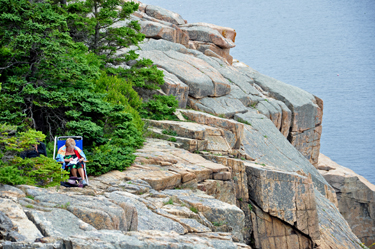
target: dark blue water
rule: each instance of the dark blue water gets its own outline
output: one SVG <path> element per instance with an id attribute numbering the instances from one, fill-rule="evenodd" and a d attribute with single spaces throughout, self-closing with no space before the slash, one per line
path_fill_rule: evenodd
<path id="1" fill-rule="evenodd" d="M 321 140 L 321 152 L 340 164 L 353 170 L 375 184 L 375 103 L 374 99 L 375 91 L 375 0 L 313 0 L 307 1 L 286 0 L 282 1 L 270 0 L 234 0 L 230 1 L 218 0 L 201 1 L 197 0 L 182 1 L 164 0 L 147 0 L 146 4 L 154 4 L 181 14 L 189 23 L 198 22 L 206 22 L 233 28 L 237 30 L 236 47 L 230 51 L 232 56 L 262 73 L 303 89 L 323 99 L 324 103 L 323 132 Z"/>

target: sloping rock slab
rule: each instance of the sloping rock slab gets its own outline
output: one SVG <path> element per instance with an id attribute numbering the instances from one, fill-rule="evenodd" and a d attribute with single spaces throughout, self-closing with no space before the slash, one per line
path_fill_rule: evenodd
<path id="1" fill-rule="evenodd" d="M 315 192 L 317 208 L 319 220 L 319 228 L 321 236 L 320 241 L 317 241 L 318 246 L 323 249 L 337 248 L 340 249 L 358 249 L 363 248 L 360 241 L 357 237 L 351 230 L 347 222 L 341 215 L 338 209 L 329 201 L 316 190 L 314 190 Z"/>
<path id="2" fill-rule="evenodd" d="M 12 222 L 15 227 L 16 225 L 15 231 L 19 232 L 18 233 L 26 238 L 26 241 L 34 241 L 35 239 L 43 237 L 43 236 L 35 225 L 28 219 L 21 206 L 21 205 L 9 199 L 0 198 L 0 212 L 1 212 L 7 216 Z M 21 239 L 23 238 L 19 237 L 17 238 Z"/>
<path id="3" fill-rule="evenodd" d="M 123 234 L 121 234 L 116 231 L 100 230 L 102 231 L 91 232 L 86 235 L 88 236 L 77 236 L 69 238 L 69 240 L 64 240 L 64 245 L 68 248 L 96 249 L 103 248 L 143 248 L 154 249 L 165 248 L 188 249 L 204 249 L 208 248 L 213 249 L 237 249 L 237 246 L 231 239 L 219 234 L 214 235 L 211 233 L 206 234 L 204 233 L 198 235 L 179 235 L 173 232 L 153 231 L 148 231 L 130 232 Z"/>
<path id="4" fill-rule="evenodd" d="M 132 204 L 136 207 L 138 215 L 138 231 L 145 230 L 158 230 L 162 231 L 169 232 L 173 231 L 179 234 L 183 234 L 187 232 L 179 223 L 172 220 L 164 217 L 153 212 L 143 203 L 137 200 L 137 197 L 127 193 L 121 192 L 116 191 L 111 193 L 105 194 L 108 198 L 118 202 L 119 201 Z"/>
<path id="5" fill-rule="evenodd" d="M 295 173 L 289 173 L 276 170 L 251 163 L 245 163 L 248 178 L 249 192 L 250 199 L 256 203 L 263 211 L 284 221 L 295 227 L 305 234 L 309 236 L 314 240 L 318 240 L 320 238 L 317 213 L 317 209 L 315 201 L 314 188 L 311 179 L 299 175 Z"/>
<path id="6" fill-rule="evenodd" d="M 30 210 L 26 212 L 28 218 L 35 223 L 42 232 L 44 236 L 48 237 L 47 236 L 59 238 L 66 238 L 70 236 L 77 235 L 84 235 L 87 231 L 91 231 L 96 230 L 94 227 L 84 222 L 68 211 L 63 209 L 56 209 L 51 212 L 43 212 L 34 210 Z"/>
<path id="7" fill-rule="evenodd" d="M 183 82 L 189 86 L 189 95 L 198 98 L 202 98 L 208 96 L 215 96 L 215 89 L 214 84 L 210 78 L 206 75 L 198 70 L 194 67 L 187 63 L 180 61 L 175 60 L 171 58 L 166 55 L 161 51 L 139 51 L 140 57 L 150 59 L 158 66 L 164 69 L 170 73 L 175 75 Z"/>
<path id="8" fill-rule="evenodd" d="M 244 225 L 244 213 L 237 206 L 228 204 L 215 199 L 210 196 L 204 195 L 198 195 L 190 191 L 178 190 L 167 190 L 162 192 L 171 196 L 175 196 L 181 201 L 188 204 L 190 206 L 194 207 L 206 217 L 209 221 L 218 226 L 222 226 L 224 225 L 230 228 L 232 234 L 240 241 L 242 240 L 242 229 Z"/>
<path id="9" fill-rule="evenodd" d="M 244 125 L 244 128 L 242 140 L 242 147 L 247 154 L 256 160 L 256 162 L 272 166 L 280 170 L 298 172 L 296 171 L 301 171 L 306 174 L 310 174 L 315 185 L 322 194 L 327 193 L 324 186 L 330 186 L 327 182 L 309 162 L 306 158 L 301 155 L 288 141 L 279 131 L 272 122 L 272 121 L 266 118 L 260 116 L 249 112 L 244 114 L 236 114 L 235 117 L 248 122 L 252 125 Z M 333 188 L 329 187 L 330 191 L 334 193 Z"/>
<path id="10" fill-rule="evenodd" d="M 319 171 L 323 176 L 333 187 L 335 189 L 338 201 L 338 208 L 350 226 L 352 230 L 366 246 L 371 246 L 375 241 L 375 185 L 371 183 L 362 176 L 357 174 L 351 170 L 340 165 L 331 160 L 330 158 L 320 153 L 319 160 L 319 165 L 318 167 Z"/>
<path id="11" fill-rule="evenodd" d="M 130 227 L 126 227 L 130 224 L 128 223 L 124 208 L 132 208 L 130 207 L 121 207 L 111 202 L 106 198 L 102 196 L 97 197 L 87 196 L 71 196 L 63 194 L 51 194 L 42 195 L 35 197 L 35 201 L 42 203 L 53 204 L 57 207 L 61 208 L 65 208 L 82 220 L 87 223 L 88 223 L 97 229 L 114 229 L 118 230 L 129 231 Z"/>

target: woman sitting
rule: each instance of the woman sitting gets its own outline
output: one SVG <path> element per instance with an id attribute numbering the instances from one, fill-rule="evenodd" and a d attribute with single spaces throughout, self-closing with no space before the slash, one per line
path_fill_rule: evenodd
<path id="1" fill-rule="evenodd" d="M 57 163 L 58 162 L 63 163 L 63 168 L 65 168 L 65 170 L 70 171 L 73 176 L 77 177 L 77 170 L 82 179 L 82 183 L 85 187 L 87 184 L 85 180 L 85 174 L 83 168 L 86 157 L 84 153 L 81 149 L 77 147 L 74 139 L 70 138 L 68 138 L 65 143 L 65 146 L 63 146 L 58 150 L 58 154 L 56 158 Z"/>

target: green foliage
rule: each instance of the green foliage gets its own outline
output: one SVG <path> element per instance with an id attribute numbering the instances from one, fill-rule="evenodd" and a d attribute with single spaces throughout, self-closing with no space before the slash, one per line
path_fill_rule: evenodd
<path id="1" fill-rule="evenodd" d="M 142 132 L 143 122 L 137 110 L 146 110 L 146 115 L 155 115 L 160 118 L 173 118 L 172 113 L 177 106 L 176 98 L 155 98 L 155 103 L 149 103 L 144 107 L 137 93 L 133 90 L 134 86 L 155 89 L 163 83 L 163 73 L 156 68 L 150 60 L 145 59 L 137 61 L 129 70 L 122 67 L 110 68 L 139 58 L 133 50 L 127 53 L 118 53 L 119 49 L 136 45 L 145 38 L 140 32 L 140 25 L 134 21 L 128 22 L 125 26 L 123 21 L 133 12 L 138 9 L 138 4 L 116 0 L 101 0 L 71 1 L 67 4 L 62 0 L 60 4 L 47 1 L 7 0 L 0 0 L 0 122 L 17 126 L 18 132 L 16 136 L 3 135 L 0 150 L 0 181 L 12 184 L 38 184 L 47 186 L 56 184 L 61 180 L 59 165 L 45 157 L 23 160 L 18 157 L 20 151 L 27 149 L 37 141 L 52 141 L 55 135 L 82 135 L 85 140 L 85 153 L 92 162 L 88 167 L 88 174 L 98 175 L 114 169 L 122 170 L 131 165 L 135 157 L 132 153 L 143 144 Z M 47 142 L 47 150 L 51 153 L 51 144 Z"/>
<path id="2" fill-rule="evenodd" d="M 66 173 L 61 173 L 61 166 L 51 158 L 47 158 L 42 155 L 40 157 L 23 159 L 19 156 L 20 152 L 31 148 L 31 145 L 37 144 L 37 141 L 43 140 L 46 136 L 41 133 L 34 130 L 29 130 L 25 132 L 16 132 L 17 127 L 4 124 L 0 124 L 0 183 L 13 185 L 26 184 L 43 186 L 47 187 L 57 185 L 63 180 L 67 178 Z"/>
<path id="3" fill-rule="evenodd" d="M 195 207 L 191 206 L 190 209 L 192 212 L 197 213 L 198 213 L 198 209 Z"/>
<path id="4" fill-rule="evenodd" d="M 123 111 L 132 114 L 134 123 L 139 131 L 142 131 L 144 124 L 137 110 L 142 104 L 142 100 L 139 96 L 137 92 L 133 88 L 131 82 L 124 80 L 126 79 L 119 78 L 115 76 L 108 76 L 104 71 L 100 78 L 95 81 L 95 92 L 106 93 L 105 101 L 115 104 L 120 104 L 125 107 Z"/>
<path id="5" fill-rule="evenodd" d="M 170 130 L 163 130 L 162 133 L 168 135 L 173 136 L 177 136 L 177 135 L 176 131 Z"/>
<path id="6" fill-rule="evenodd" d="M 172 137 L 168 139 L 168 141 L 175 142 L 177 142 L 177 139 L 173 137 Z"/>
<path id="7" fill-rule="evenodd" d="M 215 221 L 211 223 L 213 224 L 213 225 L 218 227 L 223 225 L 227 223 L 223 221 Z"/>
<path id="8" fill-rule="evenodd" d="M 252 126 L 251 123 L 248 122 L 248 121 L 241 119 L 236 120 L 241 123 L 242 123 Z"/>
<path id="9" fill-rule="evenodd" d="M 248 204 L 248 207 L 251 212 L 253 208 L 251 204 Z"/>
<path id="10" fill-rule="evenodd" d="M 140 112 L 141 117 L 146 119 L 161 120 L 178 120 L 176 116 L 173 114 L 178 106 L 178 100 L 176 100 L 175 96 L 171 95 L 170 96 L 160 95 L 154 95 L 152 100 L 150 100 L 147 102 L 142 104 L 142 106 L 139 112 Z"/>
<path id="11" fill-rule="evenodd" d="M 167 204 L 172 205 L 173 205 L 173 201 L 171 197 L 167 202 L 164 202 L 164 205 L 169 205 Z"/>
<path id="12" fill-rule="evenodd" d="M 103 60 L 107 66 L 114 65 L 119 65 L 131 60 L 135 60 L 139 57 L 132 49 L 127 53 L 117 53 L 118 49 L 127 48 L 132 45 L 138 46 L 138 43 L 144 40 L 145 35 L 140 33 L 141 27 L 137 21 L 129 21 L 124 24 L 124 20 L 129 18 L 131 13 L 138 10 L 139 4 L 132 2 L 126 2 L 119 0 L 90 0 L 84 1 L 74 0 L 64 7 L 70 34 L 75 42 L 84 42 L 88 48 L 89 52 L 93 52 Z M 157 69 L 157 68 L 150 59 L 140 59 L 129 70 L 122 67 L 113 68 L 109 67 L 105 68 L 108 73 L 118 75 L 129 80 L 135 86 L 150 89 L 158 89 L 160 85 L 164 84 L 163 72 Z"/>
<path id="13" fill-rule="evenodd" d="M 25 197 L 33 200 L 34 200 L 34 196 L 28 195 Z"/>

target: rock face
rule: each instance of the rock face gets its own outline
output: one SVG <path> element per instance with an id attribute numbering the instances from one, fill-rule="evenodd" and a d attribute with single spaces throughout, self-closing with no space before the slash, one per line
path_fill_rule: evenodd
<path id="1" fill-rule="evenodd" d="M 233 118 L 235 114 L 256 113 L 268 118 L 291 144 L 307 158 L 311 164 L 317 166 L 320 147 L 320 139 L 322 128 L 323 101 L 316 97 L 298 88 L 284 83 L 255 71 L 246 65 L 233 59 L 230 55 L 230 48 L 234 47 L 236 33 L 233 29 L 205 23 L 187 23 L 179 14 L 151 5 L 142 5 L 139 11 L 133 14 L 132 19 L 140 22 L 143 32 L 149 39 L 141 45 L 140 58 L 148 58 L 164 71 L 166 84 L 162 88 L 164 93 L 176 96 L 182 108 L 187 105 L 194 109 L 229 118 Z"/>
<path id="2" fill-rule="evenodd" d="M 3 248 L 229 248 L 283 248 L 300 249 L 363 248 L 361 242 L 351 229 L 369 246 L 374 240 L 374 188 L 358 176 L 344 175 L 337 165 L 327 164 L 322 160 L 318 166 L 323 105 L 322 100 L 302 90 L 261 74 L 231 57 L 229 53 L 234 46 L 236 34 L 234 29 L 203 23 L 189 24 L 178 14 L 159 7 L 140 3 L 140 9 L 130 19 L 139 21 L 143 32 L 147 38 L 138 51 L 140 58 L 149 58 L 164 72 L 165 82 L 161 94 L 175 95 L 181 108 L 188 106 L 194 110 L 179 109 L 177 115 L 181 121 L 164 121 L 146 120 L 153 137 L 148 138 L 143 148 L 136 150 L 136 161 L 124 172 L 113 171 L 89 180 L 91 185 L 85 188 L 54 188 L 44 189 L 23 185 L 15 187 L 0 185 L 0 241 Z M 128 67 L 132 65 L 133 61 L 119 66 Z M 128 20 L 115 25 L 126 25 Z"/>
<path id="3" fill-rule="evenodd" d="M 319 171 L 332 186 L 336 192 L 340 213 L 344 216 L 353 231 L 366 246 L 371 246 L 375 241 L 375 186 L 369 182 L 363 177 L 355 173 L 351 170 L 335 163 L 331 159 L 320 153 L 318 167 Z"/>

